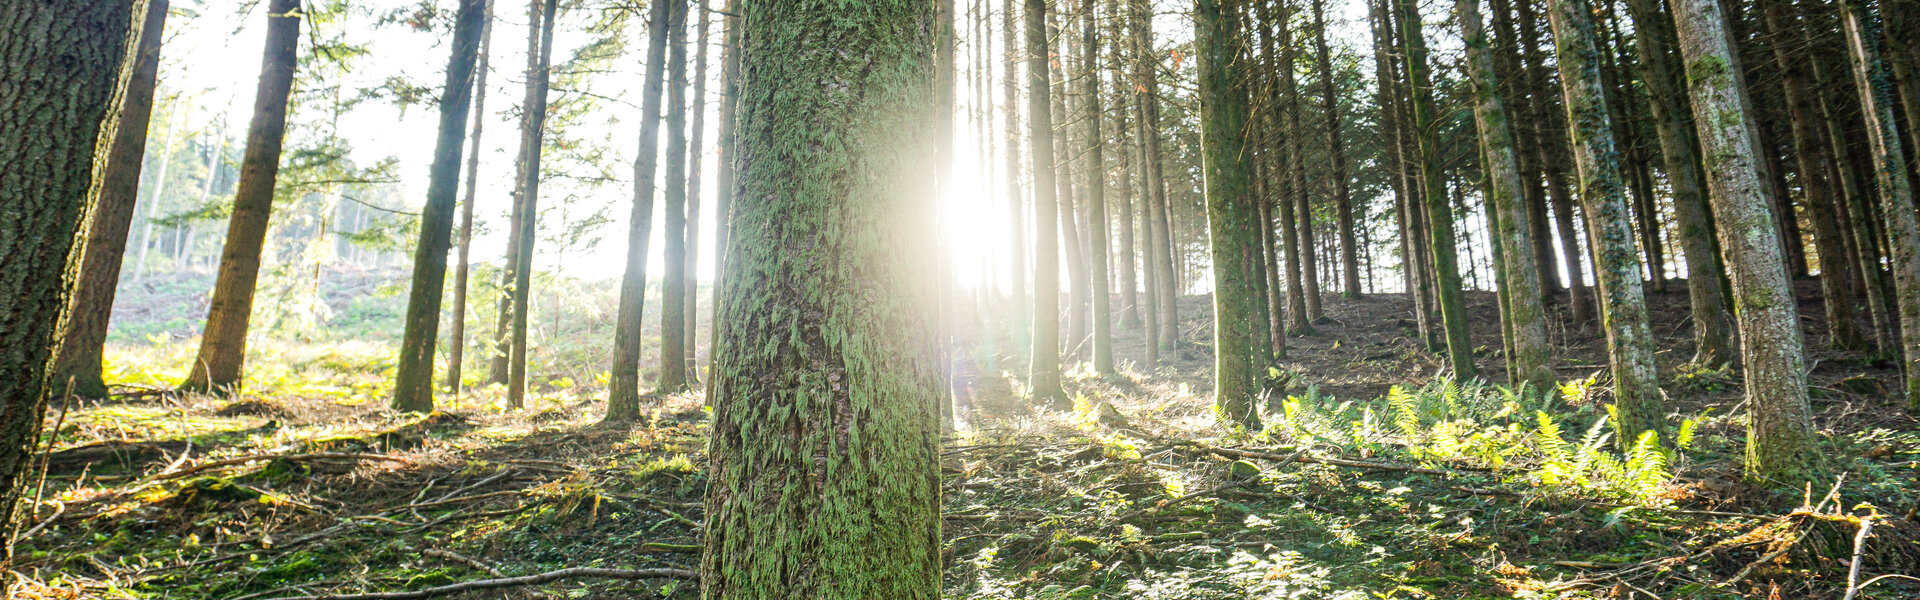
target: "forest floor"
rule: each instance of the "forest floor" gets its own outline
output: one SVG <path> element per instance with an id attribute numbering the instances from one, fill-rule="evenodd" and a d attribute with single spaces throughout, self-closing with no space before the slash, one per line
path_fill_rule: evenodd
<path id="1" fill-rule="evenodd" d="M 966 378 L 966 426 L 943 446 L 945 589 L 949 598 L 1840 598 L 1857 553 L 1862 583 L 1880 575 L 1920 575 L 1920 526 L 1913 521 L 1920 481 L 1920 424 L 1903 412 L 1892 365 L 1855 352 L 1815 351 L 1813 415 L 1837 481 L 1798 490 L 1742 482 L 1744 426 L 1737 371 L 1682 367 L 1691 356 L 1684 291 L 1653 294 L 1660 363 L 1679 440 L 1617 451 L 1604 424 L 1604 348 L 1592 325 L 1553 327 L 1565 386 L 1547 395 L 1434 378 L 1443 361 L 1414 340 L 1410 301 L 1399 295 L 1328 301 L 1315 333 L 1294 337 L 1268 384 L 1286 391 L 1269 402 L 1263 431 L 1228 435 L 1216 426 L 1210 402 L 1209 310 L 1204 296 L 1183 299 L 1183 347 L 1150 373 L 1131 366 L 1142 350 L 1137 334 L 1120 334 L 1123 376 L 1103 379 L 1080 367 L 1068 378 L 1075 411 L 1037 412 L 1020 396 L 1013 360 Z M 602 394 L 590 381 L 537 396 L 523 411 L 498 411 L 498 389 L 473 389 L 431 416 L 392 413 L 384 408 L 391 349 L 379 344 L 332 344 L 257 352 L 248 369 L 277 373 L 273 383 L 238 398 L 163 395 L 137 387 L 108 402 L 70 401 L 49 409 L 45 473 L 16 537 L 11 598 L 282 598 L 437 589 L 580 567 L 661 571 L 604 573 L 645 579 L 563 577 L 471 596 L 520 598 L 695 598 L 708 417 L 697 394 L 652 399 L 650 419 L 631 427 L 601 426 Z M 1469 295 L 1485 379 L 1504 382 L 1491 294 Z M 153 347 L 114 350 L 122 371 L 187 353 L 162 341 Z M 1873 580 L 1859 598 L 1920 598 L 1920 579 Z M 1802 303 L 1815 348 L 1824 343 L 1818 302 Z"/>

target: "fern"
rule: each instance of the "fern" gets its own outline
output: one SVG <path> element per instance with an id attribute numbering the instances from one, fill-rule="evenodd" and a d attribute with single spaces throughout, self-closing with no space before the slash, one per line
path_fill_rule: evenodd
<path id="1" fill-rule="evenodd" d="M 1419 432 L 1419 419 L 1417 413 L 1417 399 L 1399 386 L 1392 386 L 1387 393 L 1388 408 L 1393 415 L 1394 426 L 1407 438 L 1416 438 Z"/>

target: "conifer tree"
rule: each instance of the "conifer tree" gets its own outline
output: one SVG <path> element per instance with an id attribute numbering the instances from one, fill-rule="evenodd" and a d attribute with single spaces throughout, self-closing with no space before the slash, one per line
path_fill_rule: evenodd
<path id="1" fill-rule="evenodd" d="M 700 596 L 707 600 L 761 600 L 769 598 L 939 600 L 941 564 L 937 400 L 944 394 L 936 309 L 933 166 L 935 5 L 919 0 L 877 0 L 851 12 L 834 0 L 745 0 L 738 3 L 741 24 L 738 186 L 718 323 L 721 339 L 713 366 L 714 409 Z"/>

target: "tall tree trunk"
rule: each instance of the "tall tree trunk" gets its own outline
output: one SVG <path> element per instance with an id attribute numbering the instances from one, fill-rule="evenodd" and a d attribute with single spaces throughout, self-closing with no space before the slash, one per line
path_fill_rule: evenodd
<path id="1" fill-rule="evenodd" d="M 537 157 L 540 153 L 540 137 L 536 134 L 535 117 L 544 118 L 544 111 L 537 116 L 533 111 L 539 87 L 540 57 L 540 30 L 543 0 L 528 0 L 527 63 L 523 73 L 524 93 L 521 107 L 519 148 L 515 160 L 516 172 L 512 189 L 507 246 L 502 266 L 495 328 L 494 353 L 490 360 L 488 382 L 508 384 L 511 376 L 512 332 L 514 327 L 515 289 L 519 280 L 518 272 L 522 269 L 520 248 L 527 204 L 523 197 L 530 155 Z"/>
<path id="2" fill-rule="evenodd" d="M 1442 318 L 1451 368 L 1455 377 L 1462 380 L 1476 377 L 1476 371 L 1456 256 L 1453 210 L 1447 195 L 1442 173 L 1442 156 L 1438 141 L 1439 115 L 1434 105 L 1427 50 L 1422 31 L 1422 19 L 1415 0 L 1399 0 L 1402 13 L 1402 34 L 1420 156 L 1420 169 L 1424 186 L 1427 229 L 1430 236 L 1436 294 Z"/>
<path id="3" fill-rule="evenodd" d="M 1362 294 L 1354 220 L 1343 135 L 1343 116 L 1338 96 L 1338 83 L 1331 65 L 1330 50 L 1327 41 L 1327 26 L 1323 0 L 1312 0 L 1315 29 L 1316 64 L 1322 80 L 1322 98 L 1331 171 L 1329 175 L 1333 188 L 1342 272 L 1342 297 L 1359 298 Z"/>
<path id="4" fill-rule="evenodd" d="M 941 591 L 937 400 L 943 396 L 936 304 L 933 161 L 934 5 L 927 2 L 883 1 L 845 12 L 836 1 L 743 1 L 739 185 L 721 318 L 722 338 L 715 364 L 715 406 L 701 596 L 709 600 L 757 600 L 773 598 L 937 600 Z"/>
<path id="5" fill-rule="evenodd" d="M 524 126 L 518 200 L 522 218 L 516 224 L 516 268 L 513 273 L 508 381 L 508 407 L 517 409 L 523 407 L 527 384 L 527 346 L 531 283 L 538 211 L 538 195 L 551 74 L 551 56 L 558 9 L 557 0 L 547 0 L 533 20 L 540 23 L 537 62 L 528 77 L 529 93 Z"/>
<path id="6" fill-rule="evenodd" d="M 1293 2 L 1283 2 L 1276 24 L 1278 49 L 1276 74 L 1279 78 L 1279 93 L 1283 99 L 1274 106 L 1283 111 L 1284 125 L 1282 140 L 1285 150 L 1285 164 L 1281 171 L 1286 180 L 1287 194 L 1281 196 L 1281 201 L 1291 203 L 1291 207 L 1282 210 L 1282 217 L 1290 222 L 1289 244 L 1296 244 L 1293 255 L 1298 258 L 1296 287 L 1290 288 L 1290 296 L 1299 298 L 1304 312 L 1298 319 L 1301 333 L 1311 333 L 1310 323 L 1322 316 L 1317 254 L 1312 225 L 1312 213 L 1306 174 L 1304 136 L 1299 117 L 1304 105 L 1295 74 L 1298 57 L 1297 48 L 1292 28 L 1294 9 Z"/>
<path id="7" fill-rule="evenodd" d="M 1133 63 L 1140 139 L 1149 237 L 1148 258 L 1158 276 L 1152 287 L 1157 299 L 1159 331 L 1156 340 L 1161 351 L 1175 350 L 1179 340 L 1177 275 L 1173 258 L 1173 236 L 1169 202 L 1164 175 L 1164 161 L 1161 145 L 1158 74 L 1159 56 L 1152 43 L 1152 15 L 1150 0 L 1130 0 L 1131 33 L 1136 54 Z"/>
<path id="8" fill-rule="evenodd" d="M 142 17 L 131 73 L 120 104 L 117 128 L 113 129 L 86 232 L 86 239 L 71 293 L 66 327 L 48 379 L 56 394 L 65 391 L 84 398 L 105 399 L 110 395 L 102 376 L 104 346 L 131 223 L 137 205 L 168 0 L 149 0 Z M 164 183 L 166 161 L 162 159 L 160 177 Z M 170 153 L 169 144 L 162 143 L 162 153 Z M 156 193 L 151 201 L 157 203 L 161 197 Z"/>
<path id="9" fill-rule="evenodd" d="M 720 156 L 717 168 L 715 202 L 714 289 L 709 332 L 709 370 L 719 349 L 719 330 L 717 317 L 720 313 L 719 303 L 724 299 L 719 286 L 720 276 L 726 269 L 727 251 L 732 229 L 731 209 L 735 195 L 737 110 L 739 97 L 740 62 L 739 51 L 740 28 L 738 19 L 737 0 L 729 0 L 724 15 L 726 27 L 722 62 L 721 103 L 716 143 Z M 715 397 L 712 387 L 713 377 L 709 374 L 707 404 L 711 406 Z M 640 257 L 643 265 L 645 256 L 644 250 Z M 633 364 L 637 371 L 637 357 Z M 656 76 L 648 81 L 659 80 Z"/>
<path id="10" fill-rule="evenodd" d="M 1067 102 L 1071 84 L 1067 63 L 1074 57 L 1069 48 L 1072 19 L 1069 15 L 1057 14 L 1049 17 L 1049 39 L 1057 42 L 1058 46 L 1049 48 L 1052 86 L 1049 90 L 1054 133 L 1053 137 L 1055 182 L 1060 208 L 1059 232 L 1066 265 L 1068 282 L 1067 331 L 1064 348 L 1065 354 L 1077 362 L 1085 343 L 1090 336 L 1089 327 L 1090 296 L 1088 292 L 1088 253 L 1082 239 L 1080 225 L 1081 219 L 1073 178 L 1072 108 Z"/>
<path id="11" fill-rule="evenodd" d="M 1877 183 L 1883 205 L 1900 315 L 1907 402 L 1910 412 L 1920 414 L 1920 221 L 1916 221 L 1912 184 L 1907 176 L 1907 161 L 1896 126 L 1891 85 L 1881 56 L 1879 23 L 1860 0 L 1843 0 L 1845 28 L 1854 77 L 1862 105 Z"/>
<path id="12" fill-rule="evenodd" d="M 5 256 L 10 269 L 0 295 L 0 370 L 0 526 L 10 522 L 30 462 L 38 447 L 49 390 L 49 361 L 62 334 L 62 313 L 69 301 L 65 279 L 89 213 L 101 189 L 94 187 L 94 164 L 115 133 L 117 99 L 127 92 L 140 39 L 132 25 L 150 9 L 148 2 L 0 2 L 0 90 L 0 109 L 10 116 L 0 123 L 0 178 L 0 209 L 9 214 L 7 226 L 0 229 L 0 256 Z"/>
<path id="13" fill-rule="evenodd" d="M 1004 71 L 1002 80 L 1004 136 L 1004 168 L 1007 187 L 1010 276 L 1010 306 L 1009 315 L 1012 345 L 1018 352 L 1031 347 L 1031 306 L 1027 289 L 1029 262 L 1027 255 L 1026 197 L 1020 183 L 1022 169 L 1018 101 L 1017 61 L 1013 58 L 1017 45 L 1015 0 L 1003 0 L 1002 26 Z"/>
<path id="14" fill-rule="evenodd" d="M 1737 357 L 1729 312 L 1725 303 L 1726 291 L 1721 285 L 1724 276 L 1704 188 L 1694 133 L 1683 119 L 1689 109 L 1684 94 L 1681 68 L 1674 54 L 1673 20 L 1658 0 L 1630 0 L 1626 3 L 1634 20 L 1636 41 L 1640 54 L 1640 75 L 1651 96 L 1650 104 L 1685 259 L 1695 353 L 1691 362 L 1706 365 L 1727 361 Z"/>
<path id="15" fill-rule="evenodd" d="M 458 259 L 456 266 L 451 318 L 446 387 L 457 396 L 461 391 L 466 339 L 466 318 L 470 271 L 470 255 L 483 127 L 486 120 L 485 102 L 493 20 L 493 0 L 486 0 L 479 53 L 475 66 L 472 125 L 466 168 L 467 172 L 465 196 L 462 201 L 457 249 Z"/>
<path id="16" fill-rule="evenodd" d="M 1278 208 L 1277 214 L 1263 221 L 1262 226 L 1271 228 L 1273 219 L 1279 221 L 1278 247 L 1265 250 L 1284 258 L 1281 275 L 1285 285 L 1286 307 L 1285 333 L 1307 335 L 1312 333 L 1308 296 L 1305 292 L 1299 212 L 1300 205 L 1293 196 L 1305 193 L 1298 177 L 1300 147 L 1293 134 L 1297 127 L 1298 92 L 1293 74 L 1291 29 L 1286 9 L 1276 16 L 1272 2 L 1255 3 L 1261 27 L 1261 53 L 1265 69 L 1271 76 L 1265 78 L 1265 101 L 1259 116 L 1265 134 L 1269 167 L 1264 174 L 1271 192 L 1266 200 Z M 1284 127 L 1282 118 L 1293 125 Z M 1271 231 L 1262 237 L 1273 237 Z"/>
<path id="17" fill-rule="evenodd" d="M 698 299 L 698 265 L 702 194 L 705 120 L 707 101 L 706 91 L 711 13 L 706 2 L 701 2 L 698 7 L 697 44 L 693 66 L 690 134 L 691 138 L 688 154 L 685 184 L 687 192 L 686 208 L 684 278 L 684 315 L 685 319 L 684 348 L 685 379 L 691 385 L 698 385 L 697 329 Z"/>
<path id="18" fill-rule="evenodd" d="M 1493 52 L 1496 75 L 1504 87 L 1503 96 L 1514 120 L 1510 121 L 1514 134 L 1516 159 L 1521 178 L 1524 206 L 1528 214 L 1529 237 L 1533 240 L 1541 299 L 1545 305 L 1556 302 L 1553 292 L 1563 287 L 1553 257 L 1551 226 L 1538 159 L 1540 155 L 1537 112 L 1540 108 L 1528 92 L 1528 75 L 1521 56 L 1521 47 L 1515 27 L 1513 2 L 1509 0 L 1491 0 L 1490 5 L 1493 34 L 1490 46 Z"/>
<path id="19" fill-rule="evenodd" d="M 1762 13 L 1768 32 L 1776 40 L 1772 44 L 1776 66 L 1782 74 L 1782 86 L 1789 113 L 1797 175 L 1806 212 L 1813 222 L 1815 241 L 1820 263 L 1822 296 L 1826 315 L 1830 346 L 1839 349 L 1859 349 L 1865 341 L 1855 323 L 1852 291 L 1847 275 L 1851 270 L 1834 209 L 1840 202 L 1835 185 L 1823 124 L 1818 121 L 1817 109 L 1803 64 L 1807 59 L 1803 52 L 1788 50 L 1786 42 L 1790 39 L 1803 46 L 1806 37 L 1800 34 L 1794 8 L 1785 0 L 1764 0 Z"/>
<path id="20" fill-rule="evenodd" d="M 1257 430 L 1260 424 L 1254 401 L 1258 392 L 1256 368 L 1265 363 L 1254 356 L 1246 325 L 1265 315 L 1255 314 L 1253 277 L 1264 277 L 1260 257 L 1248 235 L 1256 231 L 1250 222 L 1258 214 L 1251 192 L 1250 172 L 1245 154 L 1247 103 L 1238 79 L 1247 71 L 1239 60 L 1247 29 L 1241 19 L 1242 8 L 1233 1 L 1196 0 L 1193 10 L 1196 66 L 1199 90 L 1203 164 L 1208 224 L 1212 242 L 1215 316 L 1215 410 L 1227 426 Z"/>
<path id="21" fill-rule="evenodd" d="M 252 302 L 271 212 L 291 88 L 296 67 L 301 13 L 299 0 L 272 0 L 269 6 L 265 50 L 248 140 L 202 342 L 183 390 L 205 392 L 236 389 L 241 381 Z"/>
<path id="22" fill-rule="evenodd" d="M 1531 239 L 1517 158 L 1488 42 L 1480 20 L 1478 0 L 1456 0 L 1456 5 L 1461 25 L 1475 101 L 1474 110 L 1487 179 L 1488 214 L 1496 216 L 1497 230 L 1490 232 L 1500 259 L 1494 267 L 1504 280 L 1499 283 L 1506 305 L 1504 322 L 1510 342 L 1510 383 L 1530 385 L 1537 394 L 1554 391 L 1557 380 L 1552 369 L 1551 349 L 1548 345 Z"/>
<path id="23" fill-rule="evenodd" d="M 1598 244 L 1596 270 L 1614 387 L 1614 416 L 1618 445 L 1630 448 L 1643 433 L 1665 431 L 1663 404 L 1653 360 L 1653 343 L 1642 284 L 1640 259 L 1633 242 L 1632 222 L 1619 165 L 1619 156 L 1599 72 L 1601 56 L 1597 48 L 1592 13 L 1586 0 L 1550 0 L 1550 18 L 1564 97 L 1580 179 L 1580 192 L 1590 228 L 1598 230 L 1593 237 Z"/>
<path id="24" fill-rule="evenodd" d="M 1090 283 L 1092 331 L 1092 358 L 1094 371 L 1103 377 L 1116 375 L 1112 353 L 1110 293 L 1106 258 L 1110 255 L 1107 211 L 1105 201 L 1105 167 L 1103 153 L 1105 142 L 1101 128 L 1103 112 L 1100 94 L 1098 25 L 1096 19 L 1096 0 L 1082 0 L 1082 34 L 1080 70 L 1082 104 L 1086 114 L 1084 137 L 1086 148 L 1083 158 L 1087 184 L 1088 207 L 1087 230 L 1089 237 L 1089 272 L 1086 281 Z"/>
<path id="25" fill-rule="evenodd" d="M 1028 123 L 1035 219 L 1034 236 L 1034 308 L 1032 314 L 1032 346 L 1030 351 L 1029 392 L 1033 399 L 1061 411 L 1071 406 L 1061 386 L 1059 323 L 1059 228 L 1060 208 L 1057 195 L 1052 112 L 1046 0 L 1025 0 L 1025 47 L 1028 58 Z"/>
<path id="26" fill-rule="evenodd" d="M 451 51 L 440 106 L 440 120 L 436 147 L 430 168 L 427 198 L 422 214 L 392 403 L 397 411 L 430 412 L 434 409 L 433 366 L 452 229 L 466 127 L 474 91 L 474 71 L 488 0 L 462 0 L 456 16 Z"/>
<path id="27" fill-rule="evenodd" d="M 1574 205 L 1566 183 L 1567 125 L 1554 100 L 1555 95 L 1545 77 L 1550 70 L 1538 45 L 1538 18 L 1531 1 L 1522 0 L 1516 3 L 1524 48 L 1522 58 L 1527 87 L 1533 97 L 1533 118 L 1537 132 L 1538 160 L 1547 184 L 1546 196 L 1553 212 L 1552 218 L 1558 234 L 1561 257 L 1566 269 L 1566 288 L 1569 292 L 1571 316 L 1578 323 L 1585 323 L 1594 319 L 1592 299 L 1585 284 L 1582 253 L 1578 233 L 1575 228 Z"/>
<path id="28" fill-rule="evenodd" d="M 688 8 L 686 0 L 667 0 L 670 5 L 666 92 L 667 96 L 666 123 L 667 130 L 664 202 L 664 275 L 662 289 L 661 360 L 657 389 L 662 395 L 687 391 L 685 348 L 688 339 L 684 325 L 687 311 L 684 291 L 687 285 L 686 253 L 687 153 L 687 48 L 686 23 Z"/>
<path id="29" fill-rule="evenodd" d="M 1124 34 L 1124 16 L 1122 0 L 1108 0 L 1106 26 L 1110 61 L 1108 66 L 1112 88 L 1112 97 L 1119 102 L 1115 110 L 1115 139 L 1121 176 L 1120 194 L 1114 212 L 1118 222 L 1116 255 L 1121 308 L 1118 326 L 1123 329 L 1142 329 L 1144 325 L 1141 303 L 1144 299 L 1139 290 L 1141 282 L 1134 225 L 1134 208 L 1136 191 L 1140 189 L 1132 175 L 1138 169 L 1132 138 L 1129 115 L 1132 103 L 1126 100 L 1132 97 L 1124 80 L 1127 62 L 1125 47 L 1129 40 Z M 1150 335 L 1146 346 L 1152 347 Z"/>
<path id="30" fill-rule="evenodd" d="M 1807 384 L 1798 312 L 1772 219 L 1768 190 L 1760 171 L 1766 165 L 1755 151 L 1759 138 L 1743 75 L 1720 5 L 1714 0 L 1676 0 L 1672 3 L 1700 143 L 1706 166 L 1705 179 L 1713 197 L 1712 207 L 1733 287 L 1739 327 L 1746 394 L 1752 405 L 1747 448 L 1747 471 L 1761 481 L 1792 484 L 1812 479 L 1818 461 L 1808 407 Z"/>
<path id="31" fill-rule="evenodd" d="M 649 44 L 642 84 L 641 128 L 634 166 L 633 204 L 629 223 L 628 242 L 615 325 L 613 364 L 609 380 L 607 422 L 627 422 L 639 419 L 640 366 L 646 283 L 658 155 L 658 143 L 671 2 L 661 1 L 651 5 L 649 23 Z M 722 120 L 721 145 L 729 164 L 721 170 L 722 207 L 728 207 L 733 193 L 731 182 L 733 175 L 733 119 Z M 737 17 L 729 16 L 729 69 L 734 69 L 738 50 Z M 729 76 L 725 85 L 730 89 L 737 89 L 739 83 Z M 730 105 L 737 101 L 737 93 L 725 100 Z"/>

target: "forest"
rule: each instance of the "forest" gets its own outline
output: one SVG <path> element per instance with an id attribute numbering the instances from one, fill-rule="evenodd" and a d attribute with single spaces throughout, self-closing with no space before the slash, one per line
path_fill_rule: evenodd
<path id="1" fill-rule="evenodd" d="M 0 0 L 0 589 L 18 599 L 404 600 L 434 598 L 888 599 L 1920 599 L 1920 0 Z"/>

